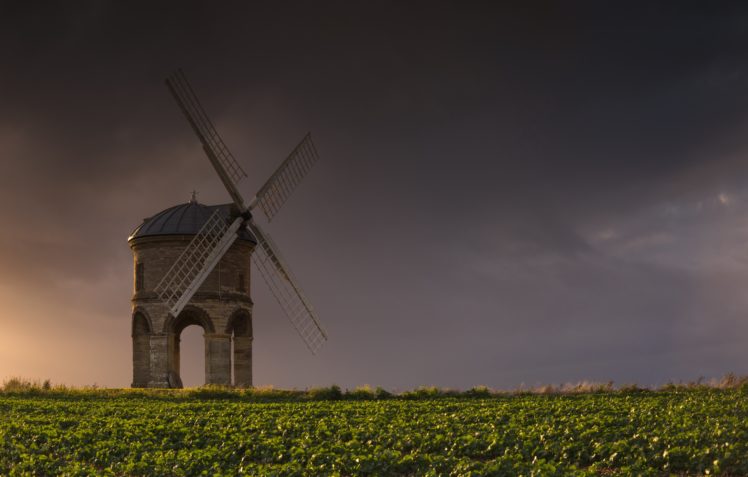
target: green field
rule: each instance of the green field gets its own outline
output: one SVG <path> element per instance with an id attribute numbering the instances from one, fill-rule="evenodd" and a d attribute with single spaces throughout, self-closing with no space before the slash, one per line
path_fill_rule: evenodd
<path id="1" fill-rule="evenodd" d="M 748 475 L 748 392 L 743 388 L 722 390 L 705 388 L 603 393 L 490 395 L 478 392 L 448 398 L 437 392 L 412 393 L 403 397 L 371 393 L 262 393 L 218 391 L 185 392 L 79 391 L 0 393 L 0 475 L 511 475 Z"/>

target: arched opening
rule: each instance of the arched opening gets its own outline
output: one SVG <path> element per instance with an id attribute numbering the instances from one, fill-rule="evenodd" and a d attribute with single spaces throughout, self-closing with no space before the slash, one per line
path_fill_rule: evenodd
<path id="1" fill-rule="evenodd" d="M 175 336 L 175 344 L 177 348 L 177 372 L 184 387 L 197 387 L 205 384 L 205 335 L 202 327 L 194 325 L 189 325 L 182 330 L 181 335 Z"/>
<path id="2" fill-rule="evenodd" d="M 207 334 L 213 333 L 213 325 L 207 314 L 197 307 L 186 307 L 176 319 L 166 323 L 170 342 L 170 363 L 168 381 L 170 387 L 199 386 L 209 382 L 209 362 L 207 340 Z M 189 350 L 183 357 L 181 352 L 182 348 Z"/>
<path id="3" fill-rule="evenodd" d="M 239 309 L 233 313 L 228 322 L 226 330 L 227 334 L 231 335 L 231 366 L 232 382 L 234 386 L 241 387 L 251 387 L 252 383 L 252 325 L 250 312 L 244 309 Z"/>
<path id="4" fill-rule="evenodd" d="M 150 323 L 146 315 L 141 310 L 137 310 L 133 313 L 132 324 L 133 356 L 133 378 L 132 387 L 146 387 L 150 379 L 150 342 L 151 328 Z"/>

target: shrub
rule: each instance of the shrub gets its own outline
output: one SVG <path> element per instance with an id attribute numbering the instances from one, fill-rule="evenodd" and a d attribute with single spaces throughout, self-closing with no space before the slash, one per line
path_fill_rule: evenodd
<path id="1" fill-rule="evenodd" d="M 376 397 L 374 392 L 369 385 L 365 385 L 356 388 L 352 391 L 346 391 L 346 398 L 357 400 L 372 400 Z"/>
<path id="2" fill-rule="evenodd" d="M 631 383 L 627 384 L 625 384 L 620 387 L 619 387 L 618 391 L 622 393 L 639 393 L 650 392 L 650 390 L 646 388 L 640 387 L 637 384 Z"/>
<path id="3" fill-rule="evenodd" d="M 483 385 L 479 385 L 472 388 L 466 391 L 465 391 L 464 395 L 470 397 L 482 398 L 491 397 L 492 393 L 488 387 Z"/>
<path id="4" fill-rule="evenodd" d="M 338 385 L 333 384 L 333 385 L 327 388 L 312 388 L 307 391 L 308 397 L 313 400 L 340 400 L 343 395 L 341 389 Z"/>
<path id="5" fill-rule="evenodd" d="M 375 393 L 376 399 L 388 399 L 394 396 L 393 395 L 393 394 L 383 388 L 378 386 L 375 390 Z"/>
<path id="6" fill-rule="evenodd" d="M 39 381 L 33 381 L 17 377 L 12 377 L 4 381 L 2 388 L 2 391 L 6 393 L 38 393 L 49 389 L 50 385 L 48 380 L 46 380 L 43 386 Z"/>

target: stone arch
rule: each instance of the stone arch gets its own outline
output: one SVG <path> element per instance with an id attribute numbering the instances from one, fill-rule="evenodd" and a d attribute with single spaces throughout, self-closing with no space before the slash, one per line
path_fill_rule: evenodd
<path id="1" fill-rule="evenodd" d="M 244 308 L 238 308 L 231 314 L 226 326 L 225 333 L 231 337 L 231 342 L 233 350 L 232 358 L 233 370 L 233 384 L 238 387 L 250 387 L 252 384 L 252 343 L 253 337 L 251 312 Z"/>
<path id="2" fill-rule="evenodd" d="M 230 316 L 225 329 L 225 333 L 229 334 L 234 333 L 235 336 L 252 337 L 252 327 L 251 312 L 244 308 L 237 308 Z"/>
<path id="3" fill-rule="evenodd" d="M 153 332 L 152 320 L 148 312 L 142 307 L 134 307 L 132 318 L 131 336 L 135 336 L 137 332 L 137 334 L 147 333 L 150 334 Z"/>
<path id="4" fill-rule="evenodd" d="M 215 328 L 212 320 L 207 312 L 201 308 L 193 305 L 187 305 L 175 319 L 170 314 L 164 324 L 164 331 L 168 337 L 169 359 L 169 367 L 167 379 L 169 387 L 183 388 L 180 372 L 180 358 L 181 350 L 180 344 L 182 331 L 188 326 L 193 325 L 200 326 L 204 332 L 205 343 L 204 347 L 205 353 L 205 383 L 213 382 L 210 378 L 209 360 L 211 355 L 208 342 L 210 337 L 215 333 Z"/>
<path id="5" fill-rule="evenodd" d="M 144 387 L 148 386 L 150 378 L 150 354 L 152 327 L 150 317 L 146 311 L 140 308 L 136 308 L 133 313 L 132 320 L 133 364 L 133 378 L 132 387 Z"/>
<path id="6" fill-rule="evenodd" d="M 206 311 L 199 307 L 192 305 L 186 305 L 176 319 L 170 315 L 165 321 L 163 331 L 168 334 L 173 333 L 179 334 L 186 327 L 194 324 L 202 327 L 206 333 L 215 333 L 215 329 L 212 320 Z"/>

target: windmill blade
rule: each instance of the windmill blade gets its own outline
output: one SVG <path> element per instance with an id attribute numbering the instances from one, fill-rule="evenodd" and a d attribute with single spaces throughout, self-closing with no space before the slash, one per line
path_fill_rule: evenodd
<path id="1" fill-rule="evenodd" d="M 308 133 L 257 193 L 250 206 L 252 209 L 258 204 L 270 222 L 271 220 L 288 198 L 296 187 L 318 159 L 318 155 L 310 134 Z"/>
<path id="2" fill-rule="evenodd" d="M 237 232 L 244 219 L 239 216 L 228 226 L 220 211 L 217 208 L 154 289 L 161 300 L 169 309 L 170 315 L 177 317 L 184 307 L 199 288 L 218 262 L 238 237 Z"/>
<path id="3" fill-rule="evenodd" d="M 242 211 L 246 210 L 243 199 L 239 193 L 236 185 L 246 174 L 231 153 L 219 135 L 200 103 L 182 70 L 178 68 L 165 82 L 202 144 L 205 152 L 238 208 Z"/>
<path id="4" fill-rule="evenodd" d="M 254 263 L 273 294 L 289 319 L 311 352 L 315 354 L 327 339 L 327 335 L 321 326 L 312 308 L 293 278 L 288 267 L 284 263 L 270 237 L 260 229 L 258 225 L 250 221 L 248 225 L 258 242 L 258 246 L 252 255 Z"/>

